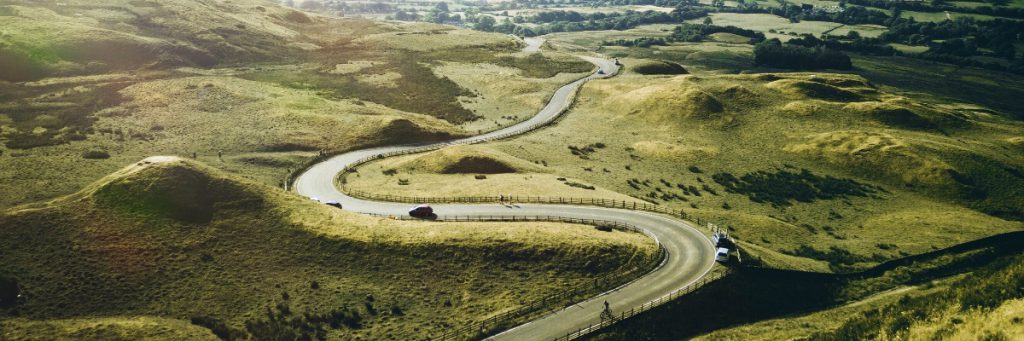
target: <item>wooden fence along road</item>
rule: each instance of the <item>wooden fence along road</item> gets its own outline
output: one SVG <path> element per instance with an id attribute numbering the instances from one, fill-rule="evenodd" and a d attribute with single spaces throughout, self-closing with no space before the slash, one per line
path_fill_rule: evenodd
<path id="1" fill-rule="evenodd" d="M 577 338 L 664 303 L 693 290 L 708 280 L 706 276 L 713 267 L 715 249 L 709 238 L 688 221 L 696 221 L 698 227 L 706 223 L 682 211 L 671 210 L 653 203 L 589 198 L 531 197 L 404 197 L 338 189 L 337 180 L 356 167 L 364 163 L 393 156 L 425 152 L 455 145 L 474 144 L 517 136 L 540 128 L 553 122 L 568 108 L 581 85 L 588 80 L 608 77 L 618 73 L 618 66 L 608 60 L 590 57 L 581 57 L 597 65 L 604 73 L 595 73 L 559 88 L 540 112 L 527 120 L 505 128 L 471 137 L 440 143 L 372 148 L 316 158 L 306 167 L 295 172 L 292 190 L 304 196 L 340 202 L 346 210 L 398 219 L 413 219 L 406 214 L 410 204 L 437 203 L 434 207 L 440 221 L 550 221 L 604 226 L 646 234 L 658 243 L 659 252 L 645 266 L 595 279 L 592 283 L 564 290 L 535 302 L 524 302 L 517 308 L 465 326 L 437 332 L 431 340 L 465 340 L 487 338 L 501 340 L 568 340 Z M 614 318 L 600 319 L 605 307 L 602 302 L 613 302 L 618 312 Z M 510 200 L 517 205 L 505 205 L 498 202 Z M 529 321 L 523 319 L 542 316 Z"/>

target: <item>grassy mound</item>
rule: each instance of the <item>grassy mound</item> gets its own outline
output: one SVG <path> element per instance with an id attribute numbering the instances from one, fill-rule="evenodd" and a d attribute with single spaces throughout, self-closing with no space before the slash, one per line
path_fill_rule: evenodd
<path id="1" fill-rule="evenodd" d="M 888 134 L 862 131 L 834 131 L 806 136 L 802 143 L 789 144 L 784 149 L 785 151 L 812 156 L 843 167 L 855 167 L 866 173 L 874 173 L 899 179 L 905 183 L 949 186 L 955 182 L 951 176 L 954 169 L 950 164 L 921 152 L 907 142 Z"/>
<path id="2" fill-rule="evenodd" d="M 516 173 L 535 170 L 537 167 L 526 161 L 518 159 L 486 147 L 478 146 L 455 146 L 420 155 L 415 155 L 412 159 L 403 160 L 393 165 L 393 169 L 407 173 L 459 174 L 493 174 Z"/>
<path id="3" fill-rule="evenodd" d="M 615 105 L 624 111 L 634 114 L 647 121 L 677 125 L 681 124 L 690 119 L 729 122 L 734 118 L 726 112 L 722 102 L 712 94 L 694 83 L 700 81 L 690 76 L 680 76 L 666 80 L 664 83 L 644 87 L 615 95 Z"/>
<path id="4" fill-rule="evenodd" d="M 723 112 L 723 106 L 721 102 L 712 95 L 699 89 L 689 89 L 682 94 L 682 104 L 685 110 L 690 113 L 685 117 L 693 117 L 705 119 L 713 118 L 715 114 Z"/>
<path id="5" fill-rule="evenodd" d="M 688 74 L 687 70 L 680 65 L 672 62 L 657 60 L 639 60 L 630 63 L 627 67 L 632 72 L 644 75 L 673 75 Z"/>
<path id="6" fill-rule="evenodd" d="M 861 100 L 864 97 L 856 93 L 833 85 L 811 81 L 795 79 L 780 79 L 767 84 L 768 88 L 778 91 L 791 98 L 810 98 L 845 102 Z"/>
<path id="7" fill-rule="evenodd" d="M 273 188 L 242 181 L 195 162 L 171 157 L 155 157 L 133 164 L 68 197 L 31 207 L 23 207 L 0 214 L 0 272 L 16 279 L 26 298 L 13 307 L 0 309 L 0 321 L 15 315 L 34 320 L 70 319 L 75 321 L 48 321 L 36 326 L 15 321 L 13 331 L 73 324 L 72 335 L 142 335 L 160 327 L 135 327 L 130 317 L 143 316 L 187 320 L 222 333 L 259 337 L 296 338 L 305 333 L 337 339 L 376 338 L 425 338 L 437 325 L 457 326 L 524 303 L 568 286 L 592 281 L 593 276 L 634 267 L 654 257 L 655 245 L 642 235 L 620 232 L 599 232 L 592 227 L 560 224 L 461 224 L 404 222 L 363 216 L 309 201 Z M 100 328 L 73 329 L 95 322 L 78 320 L 90 316 L 126 317 L 124 321 Z"/>
<path id="8" fill-rule="evenodd" d="M 849 103 L 842 108 L 846 111 L 867 116 L 882 123 L 893 127 L 909 129 L 927 129 L 936 127 L 931 121 L 909 109 L 887 102 L 870 101 L 868 102 L 861 102 Z"/>
<path id="9" fill-rule="evenodd" d="M 121 214 L 136 215 L 145 219 L 168 219 L 188 223 L 206 223 L 210 221 L 217 205 L 256 197 L 239 186 L 227 181 L 218 181 L 199 168 L 187 167 L 149 167 L 155 163 L 174 163 L 182 161 L 174 158 L 150 158 L 139 163 L 103 184 L 91 194 L 97 205 Z"/>
<path id="10" fill-rule="evenodd" d="M 753 91 L 746 87 L 741 85 L 731 85 L 717 92 L 719 96 L 730 100 L 739 101 L 753 100 L 756 95 Z"/>
<path id="11" fill-rule="evenodd" d="M 810 101 L 792 101 L 783 106 L 782 110 L 787 113 L 798 116 L 809 116 L 813 115 L 821 110 L 821 106 L 815 104 Z"/>

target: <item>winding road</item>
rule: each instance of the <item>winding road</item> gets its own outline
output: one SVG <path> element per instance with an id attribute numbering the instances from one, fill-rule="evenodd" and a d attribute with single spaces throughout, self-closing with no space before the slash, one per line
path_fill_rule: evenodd
<path id="1" fill-rule="evenodd" d="M 631 224 L 645 230 L 662 244 L 667 254 L 664 262 L 659 267 L 640 278 L 618 288 L 562 309 L 494 336 L 493 340 L 552 340 L 599 322 L 605 300 L 609 302 L 613 312 L 630 309 L 660 298 L 701 279 L 711 270 L 714 264 L 714 248 L 707 237 L 687 222 L 667 216 L 640 211 L 584 206 L 527 204 L 509 206 L 496 204 L 455 204 L 433 205 L 434 210 L 440 215 L 512 217 L 546 215 L 585 219 L 596 219 Z M 597 72 L 559 88 L 540 112 L 529 120 L 486 134 L 439 143 L 380 147 L 344 153 L 315 164 L 295 179 L 293 189 L 301 195 L 326 200 L 337 200 L 348 210 L 362 213 L 406 216 L 410 205 L 406 204 L 364 200 L 346 195 L 336 187 L 335 180 L 340 172 L 366 158 L 388 153 L 434 149 L 453 145 L 474 144 L 526 133 L 550 123 L 567 110 L 579 88 L 587 81 L 608 77 L 618 72 L 618 66 L 606 59 L 580 56 L 602 69 L 604 73 Z M 535 51 L 543 42 L 528 41 L 527 50 Z"/>

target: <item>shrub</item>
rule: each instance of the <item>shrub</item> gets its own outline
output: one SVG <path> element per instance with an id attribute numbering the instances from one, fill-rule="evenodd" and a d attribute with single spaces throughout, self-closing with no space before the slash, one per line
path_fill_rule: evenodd
<path id="1" fill-rule="evenodd" d="M 589 190 L 593 190 L 597 189 L 594 186 L 570 181 L 566 181 L 565 184 L 572 187 L 580 188 Z"/>
<path id="2" fill-rule="evenodd" d="M 613 227 L 608 225 L 597 225 L 599 226 L 595 226 L 595 229 L 599 231 L 607 232 L 611 232 L 613 229 Z"/>
<path id="3" fill-rule="evenodd" d="M 392 304 L 390 308 L 390 313 L 393 315 L 398 316 L 402 316 L 404 315 L 404 311 L 397 305 L 396 304 Z"/>
<path id="4" fill-rule="evenodd" d="M 100 150 L 89 150 L 91 151 L 84 152 L 82 155 L 83 158 L 88 159 L 108 159 L 110 156 L 108 152 Z"/>
<path id="5" fill-rule="evenodd" d="M 804 169 L 800 173 L 791 172 L 787 170 L 778 170 L 774 172 L 760 171 L 750 173 L 738 178 L 729 173 L 717 173 L 712 176 L 712 180 L 723 186 L 730 193 L 746 194 L 752 202 L 769 203 L 776 206 L 791 206 L 791 201 L 804 202 L 813 202 L 819 199 L 828 200 L 853 196 L 865 197 L 876 192 L 876 188 L 847 179 L 840 179 L 829 176 L 823 177 L 815 175 L 808 170 Z"/>

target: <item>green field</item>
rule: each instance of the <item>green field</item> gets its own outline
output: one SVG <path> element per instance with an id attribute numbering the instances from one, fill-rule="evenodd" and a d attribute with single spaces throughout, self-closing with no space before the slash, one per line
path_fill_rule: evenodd
<path id="1" fill-rule="evenodd" d="M 802 21 L 798 23 L 792 23 L 787 19 L 776 15 L 756 13 L 751 14 L 741 13 L 713 13 L 708 16 L 713 19 L 714 25 L 723 26 L 733 26 L 767 33 L 772 30 L 781 33 L 810 34 L 818 36 L 822 33 L 833 29 L 842 25 L 840 24 L 831 22 L 815 21 Z M 704 19 L 695 19 L 688 22 L 695 23 L 701 23 Z"/>

